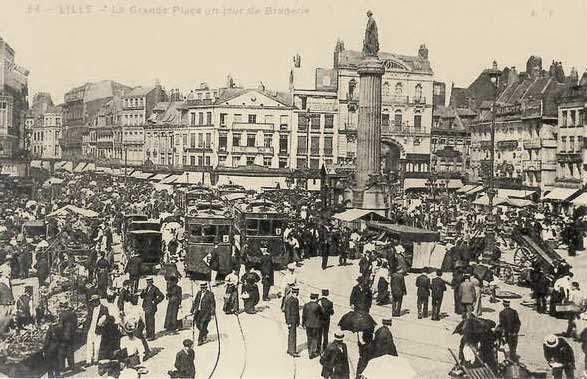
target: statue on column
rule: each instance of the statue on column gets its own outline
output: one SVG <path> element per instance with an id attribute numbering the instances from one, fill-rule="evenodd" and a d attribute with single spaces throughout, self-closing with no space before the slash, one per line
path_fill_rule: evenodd
<path id="1" fill-rule="evenodd" d="M 372 56 L 376 57 L 379 51 L 378 32 L 376 23 L 372 16 L 374 14 L 369 10 L 367 12 L 368 20 L 365 32 L 365 36 L 363 44 L 363 51 L 362 49 L 363 56 L 367 57 Z"/>

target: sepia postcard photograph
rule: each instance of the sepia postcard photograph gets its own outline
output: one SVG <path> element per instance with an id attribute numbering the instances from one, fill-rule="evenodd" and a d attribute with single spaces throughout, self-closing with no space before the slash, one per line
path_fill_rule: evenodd
<path id="1" fill-rule="evenodd" d="M 587 0 L 0 0 L 0 378 L 370 379 L 587 379 Z"/>

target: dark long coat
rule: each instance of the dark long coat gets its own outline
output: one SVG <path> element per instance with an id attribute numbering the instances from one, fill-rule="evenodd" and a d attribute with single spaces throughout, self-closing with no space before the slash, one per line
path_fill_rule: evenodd
<path id="1" fill-rule="evenodd" d="M 268 284 L 272 286 L 274 285 L 274 269 L 273 262 L 270 254 L 263 254 L 260 259 L 260 262 L 259 269 L 263 278 L 263 279 L 268 280 Z"/>
<path id="2" fill-rule="evenodd" d="M 175 363 L 174 365 L 177 371 L 177 376 L 180 378 L 195 378 L 195 355 L 194 350 L 190 348 L 188 353 L 185 349 L 180 350 L 176 355 Z"/>
<path id="3" fill-rule="evenodd" d="M 168 330 L 176 330 L 178 322 L 177 317 L 178 313 L 182 300 L 182 290 L 180 286 L 176 284 L 172 284 L 168 290 L 168 294 L 167 295 L 168 301 L 165 320 L 164 327 Z"/>
<path id="4" fill-rule="evenodd" d="M 372 294 L 370 289 L 357 284 L 353 288 L 350 297 L 350 305 L 353 306 L 356 311 L 361 311 L 368 312 L 372 304 Z"/>
<path id="5" fill-rule="evenodd" d="M 392 333 L 387 326 L 381 326 L 375 333 L 373 341 L 374 347 L 375 345 L 372 359 L 380 356 L 387 355 L 398 356 L 397 349 L 393 339 Z"/>
<path id="6" fill-rule="evenodd" d="M 350 373 L 348 359 L 348 354 L 346 345 L 344 342 L 334 341 L 329 344 L 320 359 L 320 362 L 322 366 L 322 375 L 324 378 L 337 379 L 347 379 L 350 377 Z"/>
<path id="7" fill-rule="evenodd" d="M 215 314 L 215 302 L 214 295 L 209 291 L 199 291 L 196 295 L 190 313 L 195 316 L 194 320 L 198 323 L 201 322 L 210 321 L 213 314 Z M 198 312 L 198 304 L 200 304 L 200 309 Z"/>

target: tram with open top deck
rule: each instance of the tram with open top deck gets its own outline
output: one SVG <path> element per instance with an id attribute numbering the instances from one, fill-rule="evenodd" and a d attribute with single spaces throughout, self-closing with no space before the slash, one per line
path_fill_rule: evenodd
<path id="1" fill-rule="evenodd" d="M 185 189 L 178 190 L 178 206 L 186 215 L 189 213 L 189 209 L 193 207 L 202 202 L 206 203 L 214 200 L 215 198 L 214 192 L 209 188 L 204 186 L 192 186 Z"/>
<path id="2" fill-rule="evenodd" d="M 257 265 L 260 261 L 260 257 L 262 254 L 261 248 L 267 248 L 272 258 L 274 263 L 281 267 L 287 266 L 289 258 L 285 246 L 285 242 L 283 238 L 283 233 L 289 220 L 289 216 L 278 208 L 276 204 L 265 200 L 252 200 L 234 206 L 235 220 L 234 219 L 235 231 L 235 248 L 244 261 L 253 265 Z"/>

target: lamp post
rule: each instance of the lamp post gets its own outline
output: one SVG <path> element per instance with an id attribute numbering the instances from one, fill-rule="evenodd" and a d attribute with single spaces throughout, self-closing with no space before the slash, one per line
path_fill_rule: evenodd
<path id="1" fill-rule="evenodd" d="M 485 243 L 484 256 L 490 260 L 493 260 L 495 256 L 495 237 L 496 221 L 493 213 L 494 199 L 497 192 L 495 189 L 494 177 L 495 165 L 495 135 L 496 113 L 497 100 L 499 88 L 499 78 L 501 73 L 497 68 L 497 64 L 494 60 L 492 69 L 488 71 L 488 75 L 495 88 L 495 92 L 492 105 L 492 117 L 490 131 L 490 163 L 487 194 L 488 198 L 488 210 L 485 235 L 486 238 Z"/>

